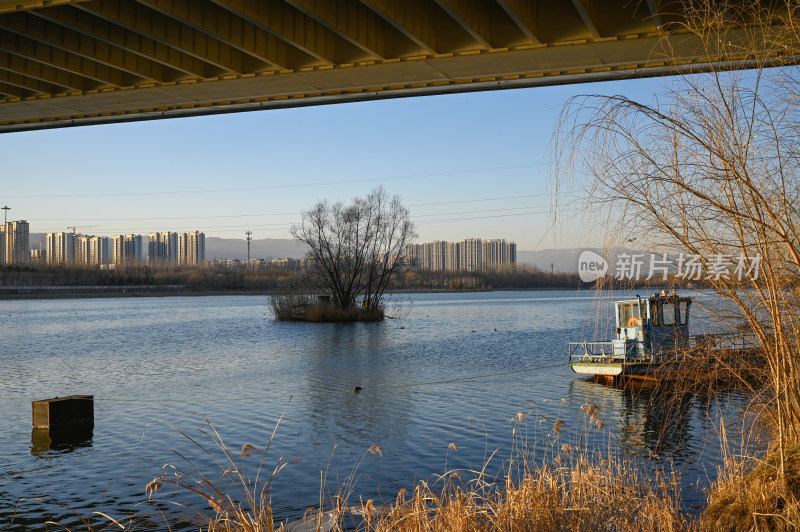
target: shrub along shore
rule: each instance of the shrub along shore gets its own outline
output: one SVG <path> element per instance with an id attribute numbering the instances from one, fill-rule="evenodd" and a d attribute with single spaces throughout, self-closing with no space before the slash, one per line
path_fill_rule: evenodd
<path id="1" fill-rule="evenodd" d="M 141 296 L 266 294 L 281 293 L 304 277 L 304 273 L 282 270 L 236 270 L 211 266 L 199 268 L 177 268 L 168 270 L 145 267 L 110 270 L 33 265 L 25 267 L 0 267 L 0 299 L 27 298 L 34 299 L 68 297 L 120 297 Z M 577 274 L 543 272 L 525 264 L 516 267 L 484 272 L 438 272 L 417 270 L 396 272 L 386 288 L 390 293 L 443 292 L 467 292 L 501 290 L 518 290 L 589 289 L 602 288 L 594 283 L 583 283 Z M 609 278 L 603 280 L 602 289 L 631 288 L 661 288 L 665 283 L 660 281 L 628 283 L 621 285 Z M 686 285 L 670 280 L 669 286 L 680 288 Z"/>

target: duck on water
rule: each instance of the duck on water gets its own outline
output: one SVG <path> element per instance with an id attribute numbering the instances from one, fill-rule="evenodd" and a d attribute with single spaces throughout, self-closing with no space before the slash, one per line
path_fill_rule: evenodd
<path id="1" fill-rule="evenodd" d="M 708 357 L 700 354 L 753 355 L 754 343 L 751 338 L 726 335 L 689 335 L 689 321 L 692 298 L 678 296 L 675 291 L 664 290 L 649 297 L 615 301 L 616 337 L 610 341 L 596 342 L 569 342 L 569 367 L 577 374 L 608 378 L 627 377 L 650 379 L 672 378 L 683 372 L 710 369 L 713 364 Z"/>

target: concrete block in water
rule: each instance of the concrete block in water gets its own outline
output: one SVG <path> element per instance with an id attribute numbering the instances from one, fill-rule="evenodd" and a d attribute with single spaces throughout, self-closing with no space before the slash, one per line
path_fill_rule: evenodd
<path id="1" fill-rule="evenodd" d="M 77 395 L 43 400 L 32 401 L 32 418 L 33 428 L 41 429 L 66 426 L 76 424 L 93 424 L 93 395 Z"/>

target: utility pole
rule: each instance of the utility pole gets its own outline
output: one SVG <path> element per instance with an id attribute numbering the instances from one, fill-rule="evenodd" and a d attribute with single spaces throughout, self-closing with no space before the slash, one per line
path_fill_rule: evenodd
<path id="1" fill-rule="evenodd" d="M 252 238 L 252 231 L 248 229 L 247 231 L 246 229 L 247 250 L 247 259 L 248 269 L 250 269 L 250 245 Z"/>
<path id="2" fill-rule="evenodd" d="M 1 209 L 5 211 L 4 214 L 4 225 L 7 224 L 7 213 L 11 208 L 7 206 L 5 206 Z"/>
<path id="3" fill-rule="evenodd" d="M 554 263 L 551 262 L 551 275 L 555 274 L 554 273 Z"/>

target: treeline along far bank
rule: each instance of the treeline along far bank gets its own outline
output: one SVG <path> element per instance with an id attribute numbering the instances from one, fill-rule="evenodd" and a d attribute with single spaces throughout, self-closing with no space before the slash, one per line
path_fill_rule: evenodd
<path id="1" fill-rule="evenodd" d="M 65 287 L 56 293 L 68 295 L 70 286 L 76 288 L 75 293 L 90 294 L 96 286 L 96 293 L 117 294 L 153 293 L 190 294 L 215 293 L 270 293 L 302 280 L 304 272 L 275 269 L 250 270 L 245 267 L 234 268 L 208 264 L 196 267 L 159 268 L 144 266 L 103 270 L 93 268 L 38 265 L 0 267 L 0 296 L 41 295 L 48 293 L 48 287 Z M 597 289 L 597 283 L 582 282 L 577 273 L 546 272 L 530 265 L 518 265 L 514 267 L 485 271 L 440 271 L 418 270 L 396 272 L 391 279 L 389 291 L 465 291 L 539 289 Z M 602 288 L 634 288 L 657 285 L 652 282 L 616 283 L 610 278 L 604 278 Z M 109 290 L 113 287 L 140 287 L 140 290 Z M 665 282 L 658 280 L 656 284 L 660 287 Z"/>

